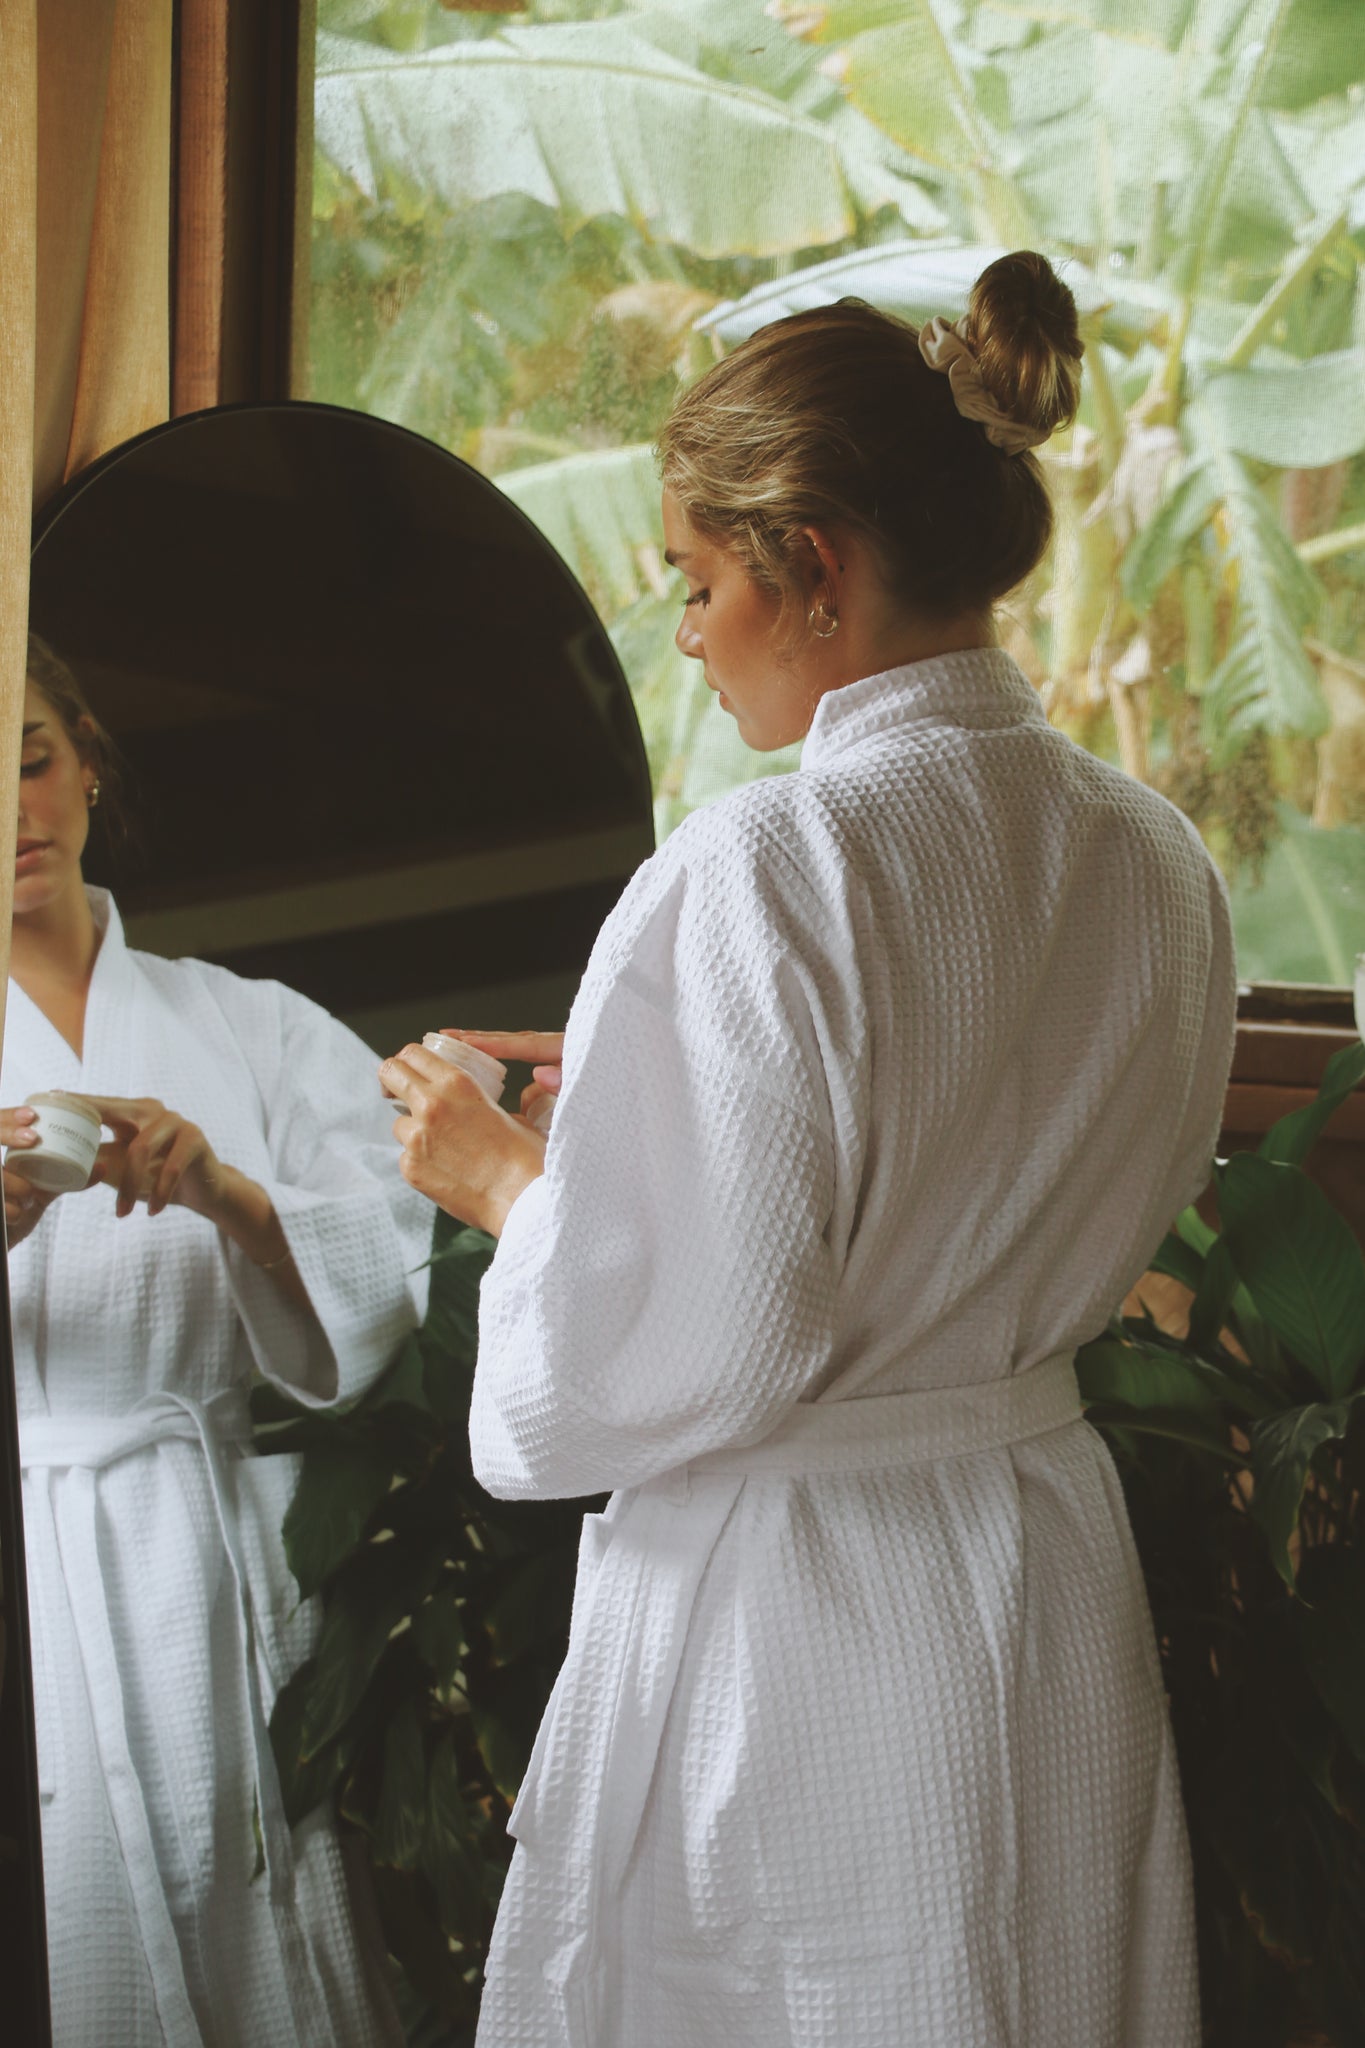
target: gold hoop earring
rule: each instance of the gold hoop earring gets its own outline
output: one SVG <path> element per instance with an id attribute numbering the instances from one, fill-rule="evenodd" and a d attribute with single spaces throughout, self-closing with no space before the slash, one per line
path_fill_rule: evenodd
<path id="1" fill-rule="evenodd" d="M 87 792 L 87 800 L 88 808 L 92 810 L 97 807 L 100 797 L 101 785 L 98 778 Z"/>
<path id="2" fill-rule="evenodd" d="M 812 607 L 808 615 L 808 626 L 815 636 L 824 639 L 831 638 L 838 629 L 839 623 L 838 615 L 830 611 L 827 606 L 822 603 Z"/>

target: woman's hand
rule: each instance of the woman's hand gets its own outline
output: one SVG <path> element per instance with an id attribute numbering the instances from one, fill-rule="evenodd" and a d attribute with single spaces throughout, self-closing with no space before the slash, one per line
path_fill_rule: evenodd
<path id="1" fill-rule="evenodd" d="M 28 1106 L 0 1109 L 0 1143 L 8 1149 L 3 1171 L 3 1192 L 6 1232 L 9 1248 L 14 1250 L 34 1229 L 59 1191 L 37 1188 L 22 1175 L 22 1153 L 38 1143 L 38 1134 L 33 1128 L 37 1113 Z"/>
<path id="2" fill-rule="evenodd" d="M 146 1204 L 148 1216 L 155 1216 L 171 1204 L 183 1206 L 215 1223 L 222 1223 L 230 1206 L 231 1172 L 218 1159 L 202 1130 L 155 1099 L 110 1098 L 86 1095 L 88 1101 L 114 1136 L 99 1148 L 93 1176 L 116 1190 L 116 1216 L 126 1217 L 140 1201 Z"/>
<path id="3" fill-rule="evenodd" d="M 400 1169 L 408 1182 L 454 1217 L 499 1237 L 513 1201 L 543 1170 L 545 1140 L 520 1117 L 510 1116 L 491 1103 L 470 1077 L 420 1045 L 409 1045 L 379 1068 L 384 1090 L 408 1106 L 409 1115 L 395 1117 L 395 1134 L 403 1148 Z M 499 1056 L 493 1037 L 462 1032 L 452 1034 Z M 497 1045 L 509 1043 L 507 1035 L 498 1035 Z"/>
<path id="4" fill-rule="evenodd" d="M 528 1031 L 512 1032 L 484 1032 L 443 1027 L 443 1035 L 454 1037 L 503 1062 L 518 1061 L 532 1065 L 533 1081 L 521 1092 L 520 1113 L 528 1118 L 537 1102 L 559 1094 L 562 1084 L 562 1057 L 564 1034 Z"/>
<path id="5" fill-rule="evenodd" d="M 141 1200 L 152 1217 L 171 1204 L 185 1207 L 209 1221 L 256 1265 L 272 1268 L 272 1278 L 286 1295 L 304 1309 L 311 1308 L 306 1288 L 290 1256 L 290 1246 L 267 1189 L 236 1168 L 219 1160 L 203 1131 L 156 1100 L 84 1096 L 115 1136 L 99 1148 L 93 1176 L 116 1188 L 116 1216 L 126 1217 Z"/>

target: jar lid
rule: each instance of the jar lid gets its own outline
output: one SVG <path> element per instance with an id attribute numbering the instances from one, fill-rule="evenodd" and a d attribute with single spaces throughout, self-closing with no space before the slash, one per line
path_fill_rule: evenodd
<path id="1" fill-rule="evenodd" d="M 437 1032 L 428 1032 L 423 1039 L 423 1046 L 450 1064 L 461 1067 L 486 1089 L 496 1095 L 500 1093 L 508 1071 L 505 1065 L 462 1040 Z"/>
<path id="2" fill-rule="evenodd" d="M 25 1106 L 39 1108 L 46 1106 L 59 1108 L 76 1117 L 89 1122 L 98 1134 L 102 1127 L 100 1116 L 90 1103 L 81 1096 L 58 1090 L 34 1092 L 25 1098 Z"/>

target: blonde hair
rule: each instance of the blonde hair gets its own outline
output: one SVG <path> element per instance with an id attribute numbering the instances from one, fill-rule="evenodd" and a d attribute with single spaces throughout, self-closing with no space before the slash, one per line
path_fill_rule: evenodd
<path id="1" fill-rule="evenodd" d="M 875 544 L 887 584 L 916 614 L 945 618 L 988 609 L 1034 569 L 1051 539 L 1052 511 L 1041 469 L 1033 454 L 1005 455 L 957 410 L 948 379 L 923 361 L 915 328 L 856 299 L 846 300 L 771 323 L 750 336 L 679 399 L 658 440 L 662 481 L 696 530 L 737 554 L 754 580 L 787 607 L 803 602 L 795 545 L 804 527 L 855 527 Z M 1011 417 L 1049 433 L 1071 421 L 1078 406 L 1082 349 L 1074 299 L 1043 256 L 1024 250 L 998 259 L 978 277 L 956 332 L 973 349 L 987 393 Z"/>

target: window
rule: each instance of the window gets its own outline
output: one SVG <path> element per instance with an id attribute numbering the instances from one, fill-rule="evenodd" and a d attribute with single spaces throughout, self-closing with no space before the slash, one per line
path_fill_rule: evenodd
<path id="1" fill-rule="evenodd" d="M 634 692 L 652 769 L 659 832 L 744 778 L 790 768 L 794 756 L 752 757 L 672 644 L 677 598 L 662 560 L 651 439 L 674 391 L 750 328 L 797 306 L 850 291 L 914 320 L 961 310 L 971 278 L 1002 247 L 1038 246 L 1060 264 L 1078 299 L 1089 347 L 1080 421 L 1044 452 L 1059 517 L 1052 557 L 1010 604 L 1003 635 L 1063 730 L 1168 794 L 1194 818 L 1231 881 L 1243 978 L 1348 986 L 1365 926 L 1365 16 L 1310 0 L 539 0 L 514 13 L 500 0 L 320 0 L 317 54 L 309 395 L 385 415 L 432 437 L 495 478 L 566 555 L 610 628 Z"/>

